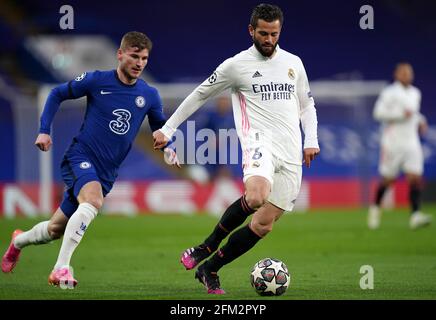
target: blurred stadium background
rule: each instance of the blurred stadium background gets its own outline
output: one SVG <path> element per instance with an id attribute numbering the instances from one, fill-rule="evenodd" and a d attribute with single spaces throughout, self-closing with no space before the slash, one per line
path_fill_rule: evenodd
<path id="1" fill-rule="evenodd" d="M 59 202 L 63 189 L 58 165 L 73 135 L 78 131 L 83 115 L 85 99 L 65 102 L 56 116 L 53 129 L 54 147 L 50 154 L 39 153 L 33 144 L 37 133 L 41 109 L 49 90 L 53 85 L 70 80 L 85 71 L 114 68 L 116 64 L 115 53 L 122 35 L 129 30 L 144 31 L 155 44 L 143 79 L 159 89 L 165 105 L 165 113 L 169 116 L 189 92 L 212 72 L 220 62 L 252 45 L 247 30 L 251 9 L 258 1 L 181 2 L 171 1 L 125 1 L 121 8 L 119 3 L 96 1 L 69 1 L 74 10 L 74 30 L 61 30 L 59 22 L 63 14 L 58 12 L 64 1 L 19 1 L 3 0 L 0 5 L 0 131 L 2 150 L 0 160 L 0 216 L 13 217 L 18 215 L 33 216 L 50 212 Z M 408 60 L 415 68 L 416 84 L 423 92 L 422 111 L 428 118 L 430 130 L 424 139 L 426 188 L 424 202 L 435 202 L 436 172 L 436 84 L 434 63 L 436 22 L 433 18 L 436 6 L 423 1 L 399 1 L 381 0 L 371 3 L 356 1 L 330 1 L 317 4 L 285 1 L 274 1 L 284 10 L 285 20 L 280 43 L 282 47 L 302 57 L 306 67 L 317 107 L 319 122 L 319 138 L 322 152 L 310 170 L 304 170 L 304 183 L 296 208 L 301 211 L 312 208 L 337 207 L 360 208 L 368 205 L 377 174 L 378 144 L 378 125 L 371 116 L 374 101 L 381 89 L 390 81 L 394 65 L 399 61 Z M 242 190 L 240 164 L 217 166 L 186 165 L 181 171 L 173 170 L 164 164 L 161 153 L 153 152 L 150 130 L 145 121 L 143 130 L 145 134 L 139 137 L 121 169 L 118 180 L 104 207 L 104 213 L 178 213 L 209 212 L 219 214 Z M 207 127 L 214 129 L 234 127 L 228 99 L 224 96 L 211 101 L 194 115 L 196 129 Z M 395 207 L 407 205 L 407 187 L 401 180 L 385 199 L 387 206 Z M 359 8 L 365 4 L 372 4 L 375 12 L 375 30 L 359 29 Z"/>
<path id="2" fill-rule="evenodd" d="M 428 1 L 391 0 L 367 1 L 276 1 L 284 11 L 285 20 L 280 43 L 281 47 L 302 57 L 308 74 L 318 113 L 321 153 L 309 170 L 304 169 L 302 190 L 297 203 L 297 211 L 310 214 L 285 215 L 265 240 L 220 273 L 223 286 L 228 292 L 224 299 L 260 299 L 249 286 L 249 273 L 254 262 L 271 255 L 287 263 L 292 275 L 291 288 L 281 299 L 434 299 L 436 295 L 435 224 L 420 232 L 411 232 L 408 228 L 407 186 L 401 179 L 387 196 L 385 204 L 393 209 L 383 222 L 380 232 L 368 230 L 366 226 L 366 211 L 377 176 L 379 126 L 372 118 L 372 109 L 379 91 L 391 81 L 392 70 L 399 61 L 408 61 L 415 67 L 416 85 L 423 93 L 422 111 L 427 117 L 431 129 L 423 140 L 425 151 L 425 178 L 424 211 L 434 214 L 436 197 L 436 96 L 435 63 L 436 5 Z M 37 221 L 45 219 L 59 203 L 63 187 L 59 170 L 61 157 L 82 122 L 85 99 L 64 102 L 56 116 L 53 127 L 54 146 L 50 153 L 40 153 L 33 144 L 38 131 L 39 115 L 48 92 L 52 86 L 73 79 L 85 71 L 116 68 L 116 53 L 122 34 L 135 29 L 147 33 L 155 44 L 143 79 L 159 89 L 168 117 L 192 89 L 211 74 L 220 62 L 252 45 L 247 30 L 251 9 L 260 1 L 168 1 L 164 0 L 108 2 L 104 1 L 23 1 L 1 0 L 0 5 L 0 129 L 1 146 L 0 169 L 0 248 L 6 248 L 14 228 L 30 229 Z M 150 129 L 145 121 L 143 130 L 119 172 L 119 178 L 105 202 L 104 209 L 74 257 L 73 265 L 81 282 L 78 290 L 59 291 L 46 285 L 46 277 L 57 255 L 60 244 L 26 248 L 14 275 L 0 276 L 0 299 L 205 299 L 209 298 L 193 279 L 178 263 L 180 251 L 203 240 L 227 205 L 239 197 L 242 190 L 240 163 L 226 166 L 185 165 L 182 170 L 171 169 L 165 164 L 161 153 L 153 151 Z M 227 94 L 209 102 L 192 117 L 196 128 L 233 128 L 233 120 Z M 375 268 L 375 290 L 361 290 L 359 268 L 369 264 Z M 361 30 L 359 8 L 367 3 L 374 7 L 375 30 Z M 62 30 L 58 24 L 62 16 L 58 9 L 66 3 L 74 8 L 74 30 Z"/>

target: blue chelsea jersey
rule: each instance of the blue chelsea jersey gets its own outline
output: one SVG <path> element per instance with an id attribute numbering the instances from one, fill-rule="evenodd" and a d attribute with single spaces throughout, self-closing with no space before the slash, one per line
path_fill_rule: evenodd
<path id="1" fill-rule="evenodd" d="M 95 163 L 104 179 L 112 180 L 116 178 L 118 168 L 127 155 L 146 115 L 153 131 L 162 127 L 165 122 L 162 104 L 158 91 L 139 78 L 134 85 L 127 85 L 119 80 L 116 70 L 110 71 L 99 71 L 84 73 L 75 79 L 52 90 L 42 114 L 40 132 L 49 134 L 52 121 L 55 113 L 59 107 L 60 102 L 67 99 L 72 99 L 87 96 L 87 106 L 84 120 L 79 133 L 75 138 L 71 147 L 87 154 Z"/>

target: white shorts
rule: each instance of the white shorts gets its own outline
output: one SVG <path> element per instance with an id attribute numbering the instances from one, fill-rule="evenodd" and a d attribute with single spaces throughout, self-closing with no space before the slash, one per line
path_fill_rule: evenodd
<path id="1" fill-rule="evenodd" d="M 295 202 L 300 190 L 302 177 L 302 165 L 289 164 L 272 155 L 268 149 L 261 147 L 248 148 L 244 154 L 243 159 L 243 170 L 244 174 L 243 181 L 245 183 L 247 179 L 253 176 L 260 176 L 266 178 L 271 184 L 271 191 L 267 200 L 274 205 L 286 211 L 292 211 L 294 207 Z"/>
<path id="2" fill-rule="evenodd" d="M 380 156 L 379 167 L 379 172 L 381 176 L 388 178 L 396 178 L 401 172 L 419 175 L 422 175 L 424 167 L 423 152 L 421 146 L 416 146 L 409 148 L 404 148 L 400 149 L 396 148 L 382 147 Z"/>

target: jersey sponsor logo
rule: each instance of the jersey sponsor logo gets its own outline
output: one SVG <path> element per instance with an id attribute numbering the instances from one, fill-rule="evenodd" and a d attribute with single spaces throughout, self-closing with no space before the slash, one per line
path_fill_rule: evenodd
<path id="1" fill-rule="evenodd" d="M 138 96 L 137 98 L 136 96 L 135 102 L 136 106 L 140 108 L 144 107 L 145 105 L 145 98 L 142 96 Z"/>
<path id="2" fill-rule="evenodd" d="M 291 68 L 289 68 L 288 71 L 288 77 L 292 80 L 296 79 L 295 78 L 295 73 L 293 69 Z"/>
<path id="3" fill-rule="evenodd" d="M 125 134 L 129 131 L 130 127 L 130 125 L 129 121 L 131 117 L 131 113 L 127 110 L 123 109 L 116 109 L 111 113 L 118 117 L 116 118 L 118 119 L 110 121 L 109 126 L 110 130 L 116 134 L 120 135 L 124 135 Z"/>
<path id="4" fill-rule="evenodd" d="M 253 92 L 256 94 L 261 94 L 261 101 L 278 100 L 292 100 L 292 95 L 295 91 L 295 86 L 290 83 L 283 83 L 269 82 L 271 83 L 260 84 L 256 83 L 252 85 Z"/>
<path id="5" fill-rule="evenodd" d="M 102 95 L 111 94 L 112 92 L 101 90 L 100 93 Z"/>
<path id="6" fill-rule="evenodd" d="M 83 169 L 87 169 L 91 167 L 91 164 L 90 163 L 85 161 L 85 162 L 80 163 L 80 168 Z"/>
<path id="7" fill-rule="evenodd" d="M 253 167 L 255 168 L 260 167 L 260 163 L 258 161 L 254 161 L 256 162 L 253 162 L 252 167 Z"/>
<path id="8" fill-rule="evenodd" d="M 87 73 L 85 72 L 83 73 L 79 76 L 75 78 L 75 81 L 81 81 L 85 78 Z"/>
<path id="9" fill-rule="evenodd" d="M 252 78 L 261 77 L 262 77 L 262 73 L 261 75 L 259 71 L 257 71 L 253 74 Z"/>
<path id="10" fill-rule="evenodd" d="M 269 82 L 271 83 L 261 84 L 252 84 L 252 88 L 254 93 L 277 92 L 286 92 L 293 93 L 295 89 L 294 85 L 290 83 L 281 83 Z"/>
<path id="11" fill-rule="evenodd" d="M 216 71 L 214 72 L 213 73 L 208 79 L 208 82 L 211 84 L 215 83 L 217 79 L 217 75 Z"/>

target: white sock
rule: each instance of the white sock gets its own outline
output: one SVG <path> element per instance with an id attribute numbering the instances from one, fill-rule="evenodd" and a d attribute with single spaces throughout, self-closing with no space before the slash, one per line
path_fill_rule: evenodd
<path id="1" fill-rule="evenodd" d="M 44 244 L 49 242 L 53 239 L 49 236 L 48 227 L 49 221 L 44 221 L 37 224 L 31 229 L 16 236 L 14 242 L 14 246 L 19 249 L 21 249 L 31 244 L 37 245 L 38 244 Z"/>
<path id="2" fill-rule="evenodd" d="M 86 230 L 91 222 L 96 216 L 98 212 L 97 208 L 88 203 L 81 203 L 78 207 L 69 220 L 66 227 L 61 247 L 57 261 L 55 265 L 55 269 L 66 266 L 69 266 L 72 255 L 80 242 Z"/>

